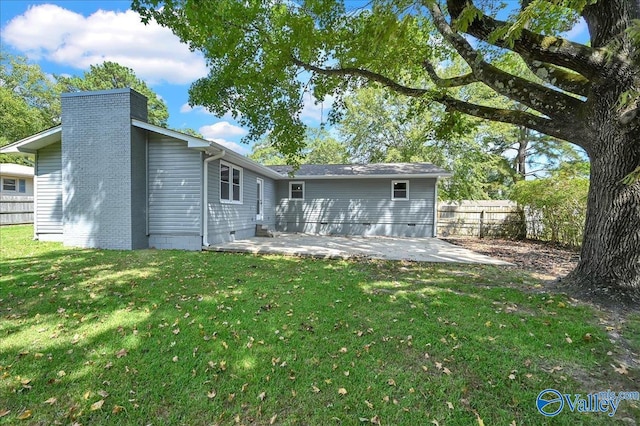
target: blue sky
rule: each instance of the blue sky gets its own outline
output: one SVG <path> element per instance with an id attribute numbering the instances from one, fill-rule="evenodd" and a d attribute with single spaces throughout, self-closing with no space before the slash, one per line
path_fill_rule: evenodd
<path id="1" fill-rule="evenodd" d="M 239 141 L 247 132 L 229 116 L 215 117 L 201 107 L 191 108 L 188 104 L 188 88 L 193 81 L 207 74 L 206 64 L 201 54 L 190 51 L 171 31 L 156 24 L 146 26 L 140 22 L 139 16 L 130 9 L 130 0 L 102 1 L 33 1 L 1 0 L 0 5 L 1 51 L 26 56 L 49 74 L 82 75 L 91 65 L 109 61 L 117 62 L 134 70 L 137 76 L 146 82 L 168 105 L 170 115 L 168 127 L 177 128 L 189 127 L 199 131 L 206 137 L 242 153 L 248 153 L 251 149 Z M 304 119 L 308 124 L 314 125 L 321 121 L 324 110 L 310 98 L 305 100 Z M 327 109 L 325 105 L 324 111 L 325 119 Z"/>
<path id="2" fill-rule="evenodd" d="M 200 107 L 191 108 L 188 104 L 188 89 L 191 83 L 207 73 L 206 64 L 201 54 L 191 51 L 169 30 L 154 23 L 147 26 L 142 24 L 137 14 L 130 10 L 130 0 L 105 1 L 101 0 L 33 1 L 11 0 L 0 0 L 0 37 L 2 51 L 27 56 L 48 74 L 80 75 L 92 65 L 108 61 L 116 62 L 133 69 L 138 77 L 142 79 L 164 99 L 170 111 L 169 127 L 176 128 L 190 127 L 199 131 L 206 137 L 244 154 L 251 150 L 248 146 L 239 142 L 246 133 L 230 116 L 216 117 Z M 305 99 L 305 107 L 302 113 L 302 120 L 313 126 L 325 120 L 329 107 L 314 103 L 315 99 L 308 95 Z M 586 27 L 582 21 L 568 35 L 573 40 L 583 38 L 586 33 Z"/>

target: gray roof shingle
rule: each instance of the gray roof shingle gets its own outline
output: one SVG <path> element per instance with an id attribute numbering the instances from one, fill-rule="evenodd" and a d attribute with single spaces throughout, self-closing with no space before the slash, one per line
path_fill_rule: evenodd
<path id="1" fill-rule="evenodd" d="M 451 174 L 445 170 L 430 163 L 380 163 L 376 164 L 333 164 L 327 165 L 305 164 L 301 165 L 299 170 L 295 173 L 295 177 L 316 177 L 320 176 L 331 177 L 350 176 L 354 177 L 359 176 L 400 176 L 419 175 L 450 176 Z M 286 165 L 267 166 L 277 172 L 285 176 L 293 170 L 292 166 Z"/>

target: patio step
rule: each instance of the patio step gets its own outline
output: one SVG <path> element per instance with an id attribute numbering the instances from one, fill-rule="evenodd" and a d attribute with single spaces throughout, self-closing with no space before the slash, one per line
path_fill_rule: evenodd
<path id="1" fill-rule="evenodd" d="M 276 236 L 275 232 L 271 230 L 266 226 L 261 224 L 257 224 L 256 227 L 255 236 L 258 237 L 274 238 Z"/>

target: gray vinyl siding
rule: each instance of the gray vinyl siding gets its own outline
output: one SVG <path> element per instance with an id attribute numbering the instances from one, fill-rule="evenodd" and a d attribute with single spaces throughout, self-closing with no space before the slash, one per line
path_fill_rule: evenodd
<path id="1" fill-rule="evenodd" d="M 208 207 L 207 211 L 208 223 L 208 242 L 212 244 L 243 239 L 255 236 L 256 224 L 260 223 L 273 229 L 276 221 L 275 204 L 275 183 L 272 179 L 258 174 L 243 167 L 242 190 L 242 204 L 220 202 L 220 160 L 214 160 L 208 164 Z M 257 178 L 263 178 L 264 184 L 263 221 L 256 221 L 257 199 Z M 229 162 L 224 162 L 228 164 L 233 164 Z"/>
<path id="2" fill-rule="evenodd" d="M 277 218 L 276 229 L 285 232 L 299 232 L 323 234 L 354 235 L 375 235 L 429 237 L 433 235 L 435 179 L 409 179 L 409 200 L 391 200 L 391 179 L 354 179 L 332 180 L 314 180 L 294 179 L 295 182 L 305 181 L 304 200 L 289 200 L 289 181 L 278 181 L 277 186 Z"/>
<path id="3" fill-rule="evenodd" d="M 153 239 L 155 235 L 174 236 L 183 236 L 199 237 L 190 239 L 195 242 L 201 235 L 201 195 L 202 185 L 201 178 L 202 156 L 200 152 L 187 148 L 186 142 L 155 134 L 150 134 L 148 145 L 148 165 L 149 169 L 148 186 L 148 199 L 150 246 L 160 248 L 165 247 L 157 247 L 159 241 L 170 241 L 165 239 Z M 197 247 L 201 248 L 201 240 Z"/>
<path id="4" fill-rule="evenodd" d="M 35 234 L 62 234 L 63 230 L 62 221 L 62 198 L 61 143 L 59 142 L 48 146 L 38 151 L 37 156 L 37 165 L 35 173 L 36 177 L 36 192 L 35 203 L 36 207 L 35 230 Z"/>

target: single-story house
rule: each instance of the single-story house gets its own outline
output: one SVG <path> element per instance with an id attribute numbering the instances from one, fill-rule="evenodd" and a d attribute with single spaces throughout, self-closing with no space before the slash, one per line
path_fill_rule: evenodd
<path id="1" fill-rule="evenodd" d="M 34 192 L 34 168 L 29 166 L 9 163 L 0 163 L 0 195 L 25 196 L 33 196 Z"/>
<path id="2" fill-rule="evenodd" d="M 261 226 L 277 231 L 351 235 L 436 236 L 437 180 L 450 174 L 430 164 L 306 165 L 291 176 L 289 167 L 266 167 L 216 143 L 147 123 L 147 99 L 130 88 L 104 91 L 68 93 L 62 95 L 62 124 L 2 148 L 0 152 L 35 154 L 35 239 L 60 241 L 71 246 L 123 249 L 155 248 L 199 250 L 211 244 L 252 237 Z"/>

